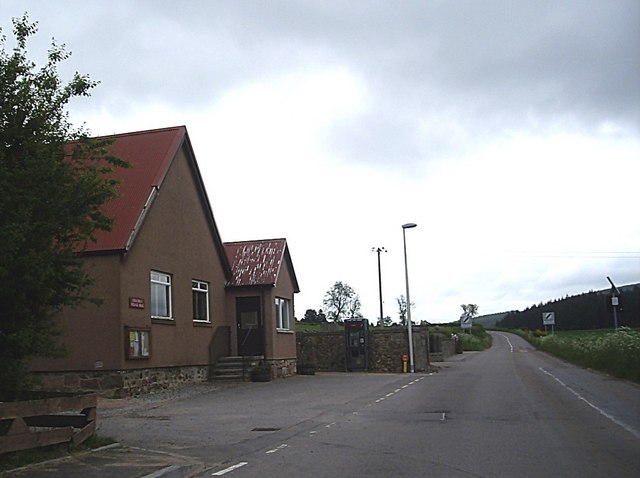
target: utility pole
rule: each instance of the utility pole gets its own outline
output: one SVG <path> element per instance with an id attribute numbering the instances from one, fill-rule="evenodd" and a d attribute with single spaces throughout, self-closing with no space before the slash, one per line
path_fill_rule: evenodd
<path id="1" fill-rule="evenodd" d="M 379 326 L 383 327 L 384 323 L 383 307 L 382 292 L 381 269 L 381 264 L 380 253 L 388 251 L 383 247 L 375 247 L 371 250 L 377 253 L 378 269 L 379 289 L 379 303 L 380 311 Z"/>

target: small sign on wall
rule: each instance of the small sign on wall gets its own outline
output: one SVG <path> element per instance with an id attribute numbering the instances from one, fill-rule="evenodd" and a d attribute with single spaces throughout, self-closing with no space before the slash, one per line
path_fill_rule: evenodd
<path id="1" fill-rule="evenodd" d="M 129 307 L 131 308 L 144 309 L 145 307 L 145 302 L 143 298 L 135 297 L 129 297 Z"/>

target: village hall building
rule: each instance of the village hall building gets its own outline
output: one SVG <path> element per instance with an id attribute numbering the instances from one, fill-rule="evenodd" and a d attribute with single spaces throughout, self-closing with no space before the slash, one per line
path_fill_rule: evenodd
<path id="1" fill-rule="evenodd" d="M 119 395 L 139 393 L 180 383 L 211 380 L 217 363 L 229 356 L 256 357 L 272 364 L 273 377 L 294 375 L 296 367 L 296 345 L 294 311 L 294 295 L 299 288 L 286 240 L 281 238 L 224 243 L 220 235 L 186 128 L 181 126 L 115 135 L 110 150 L 113 155 L 130 163 L 131 168 L 119 168 L 112 174 L 120 182 L 118 197 L 102 207 L 105 214 L 115 220 L 110 232 L 97 231 L 95 243 L 90 243 L 82 254 L 85 268 L 96 280 L 91 294 L 102 299 L 102 305 L 86 303 L 76 308 L 65 309 L 60 316 L 61 341 L 69 351 L 65 358 L 34 359 L 33 369 L 43 380 L 43 388 L 62 390 L 98 390 Z"/>

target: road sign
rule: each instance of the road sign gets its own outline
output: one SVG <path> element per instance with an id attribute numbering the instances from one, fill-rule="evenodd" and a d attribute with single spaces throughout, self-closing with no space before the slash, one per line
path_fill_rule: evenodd
<path id="1" fill-rule="evenodd" d="M 470 329 L 472 326 L 472 317 L 470 313 L 464 312 L 460 317 L 460 321 L 462 329 Z"/>
<path id="2" fill-rule="evenodd" d="M 542 313 L 543 325 L 555 325 L 555 316 L 554 312 L 544 312 Z"/>

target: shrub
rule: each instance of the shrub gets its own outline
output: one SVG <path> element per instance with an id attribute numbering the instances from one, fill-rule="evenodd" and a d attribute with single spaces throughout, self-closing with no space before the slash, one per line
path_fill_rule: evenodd
<path id="1" fill-rule="evenodd" d="M 617 377 L 634 381 L 640 383 L 640 331 L 634 330 L 627 327 L 621 327 L 616 330 L 606 330 L 575 332 L 562 332 L 540 338 L 526 336 L 531 343 L 542 350 L 581 366 L 595 369 Z"/>

